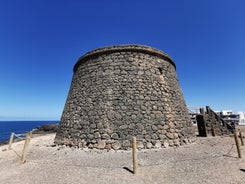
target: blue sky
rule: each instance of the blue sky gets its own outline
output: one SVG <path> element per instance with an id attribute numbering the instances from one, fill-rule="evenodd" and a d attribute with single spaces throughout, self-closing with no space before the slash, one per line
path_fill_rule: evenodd
<path id="1" fill-rule="evenodd" d="M 175 62 L 177 67 L 177 73 L 187 105 L 200 107 L 208 105 L 214 110 L 229 109 L 236 111 L 245 111 L 245 86 L 244 82 L 245 76 L 245 1 L 241 0 L 153 0 L 126 0 L 122 1 L 116 0 L 71 0 L 10 0 L 6 1 L 2 0 L 0 4 L 0 120 L 22 120 L 26 119 L 35 120 L 59 120 L 65 103 L 73 74 L 72 69 L 78 58 L 87 52 L 100 47 L 117 44 L 125 44 L 132 43 L 152 46 L 169 54 Z"/>

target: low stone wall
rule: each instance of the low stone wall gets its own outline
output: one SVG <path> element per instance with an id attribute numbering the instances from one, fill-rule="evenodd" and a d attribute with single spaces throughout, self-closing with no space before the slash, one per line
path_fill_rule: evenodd
<path id="1" fill-rule="evenodd" d="M 171 58 L 166 54 L 156 49 L 150 47 L 138 45 L 120 45 L 95 50 L 86 54 L 80 58 L 74 68 L 74 73 L 69 93 L 62 116 L 60 124 L 55 141 L 58 144 L 63 144 L 73 146 L 106 149 L 126 149 L 131 147 L 132 136 L 136 136 L 138 148 L 155 148 L 173 146 L 178 146 L 190 142 L 194 134 L 184 99 L 176 76 L 175 65 Z"/>
<path id="2" fill-rule="evenodd" d="M 197 115 L 197 123 L 200 137 L 201 136 L 215 136 L 228 135 L 234 133 L 234 127 L 228 124 L 219 116 L 208 106 L 206 108 L 206 113 L 203 108 L 200 109 L 200 113 L 201 114 Z"/>

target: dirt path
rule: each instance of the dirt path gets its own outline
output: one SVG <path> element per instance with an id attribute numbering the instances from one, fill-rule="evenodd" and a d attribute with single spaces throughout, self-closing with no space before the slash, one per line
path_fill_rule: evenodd
<path id="1" fill-rule="evenodd" d="M 131 174 L 132 166 L 132 151 L 103 151 L 97 150 L 62 148 L 64 147 L 52 147 L 55 134 L 51 134 L 38 137 L 32 138 L 27 156 L 27 163 L 20 165 L 19 161 L 24 142 L 23 141 L 12 144 L 13 149 L 9 151 L 3 151 L 9 146 L 5 145 L 0 147 L 0 183 L 7 184 L 14 183 L 23 184 L 25 183 L 36 184 L 58 183 L 56 184 L 97 183 L 111 183 L 115 184 L 132 183 L 147 183 L 188 184 L 211 183 L 216 184 L 220 183 L 224 184 L 229 183 L 245 183 L 245 159 L 237 159 L 236 146 L 235 148 L 233 137 L 197 138 L 195 143 L 176 148 L 168 148 L 156 150 L 144 150 L 138 151 L 138 156 L 139 170 L 137 175 Z M 245 158 L 245 148 L 242 148 L 242 155 Z"/>

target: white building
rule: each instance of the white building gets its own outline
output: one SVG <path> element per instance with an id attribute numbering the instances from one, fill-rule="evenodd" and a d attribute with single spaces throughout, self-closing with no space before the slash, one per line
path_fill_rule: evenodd
<path id="1" fill-rule="evenodd" d="M 231 110 L 222 110 L 220 111 L 221 115 L 227 116 L 232 115 L 233 115 L 233 111 Z"/>
<path id="2" fill-rule="evenodd" d="M 245 125 L 245 114 L 243 112 L 233 113 L 233 111 L 231 110 L 222 110 L 220 111 L 215 111 L 222 119 L 229 123 L 234 124 L 232 123 L 239 125 Z"/>
<path id="3" fill-rule="evenodd" d="M 245 125 L 245 114 L 243 112 L 239 112 L 237 113 L 239 116 L 239 125 Z"/>

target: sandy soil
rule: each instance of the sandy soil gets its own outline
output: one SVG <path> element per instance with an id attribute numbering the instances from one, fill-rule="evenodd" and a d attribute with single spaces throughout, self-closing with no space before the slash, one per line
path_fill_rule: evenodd
<path id="1" fill-rule="evenodd" d="M 24 184 L 41 184 L 54 183 L 58 184 L 93 183 L 111 183 L 115 184 L 132 183 L 140 184 L 140 183 L 195 184 L 203 183 L 214 184 L 230 184 L 245 183 L 245 148 L 242 147 L 242 159 L 237 159 L 237 152 L 233 137 L 217 137 L 203 138 L 197 137 L 195 143 L 179 147 L 154 150 L 142 150 L 137 152 L 139 166 L 137 175 L 132 174 L 132 151 L 107 151 L 83 149 L 75 149 L 63 147 L 53 147 L 53 142 L 55 134 L 50 134 L 32 138 L 28 149 L 27 160 L 25 164 L 20 164 L 20 156 L 22 152 L 24 141 L 17 142 L 12 145 L 12 150 L 4 151 L 9 147 L 6 145 L 0 147 L 0 183 L 7 184 L 13 183 Z"/>

